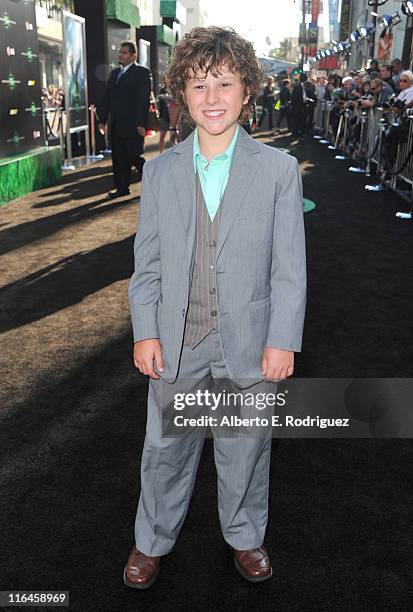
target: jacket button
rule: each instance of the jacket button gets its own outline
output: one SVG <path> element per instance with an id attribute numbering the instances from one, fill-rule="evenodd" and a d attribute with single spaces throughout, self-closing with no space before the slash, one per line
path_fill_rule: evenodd
<path id="1" fill-rule="evenodd" d="M 184 307 L 182 310 L 182 315 L 185 316 L 186 310 Z"/>
<path id="2" fill-rule="evenodd" d="M 217 315 L 217 311 L 216 310 L 212 310 L 210 314 L 212 315 L 210 316 L 215 316 Z"/>
<path id="3" fill-rule="evenodd" d="M 214 294 L 216 293 L 216 288 L 214 287 L 210 289 L 209 292 L 209 293 L 213 295 Z"/>
<path id="4" fill-rule="evenodd" d="M 216 243 L 213 239 L 212 241 L 208 241 L 210 242 L 208 243 L 210 247 L 215 247 L 216 245 Z"/>

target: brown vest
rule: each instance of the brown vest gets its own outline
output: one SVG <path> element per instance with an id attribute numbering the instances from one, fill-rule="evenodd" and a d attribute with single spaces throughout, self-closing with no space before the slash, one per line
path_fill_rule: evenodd
<path id="1" fill-rule="evenodd" d="M 184 338 L 184 343 L 194 348 L 214 329 L 218 329 L 217 310 L 217 289 L 215 264 L 216 256 L 216 247 L 223 202 L 222 198 L 218 209 L 212 222 L 206 206 L 198 173 L 196 173 L 196 234 L 195 257 L 192 281 L 190 290 L 189 301 Z"/>

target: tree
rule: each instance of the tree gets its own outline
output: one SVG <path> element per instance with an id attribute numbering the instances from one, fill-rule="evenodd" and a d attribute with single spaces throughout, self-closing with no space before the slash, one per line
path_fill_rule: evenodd
<path id="1" fill-rule="evenodd" d="M 281 59 L 288 59 L 289 54 L 292 48 L 292 44 L 290 40 L 287 38 L 283 39 L 285 40 L 280 41 L 279 46 L 271 50 L 270 49 L 269 56 L 271 57 Z"/>

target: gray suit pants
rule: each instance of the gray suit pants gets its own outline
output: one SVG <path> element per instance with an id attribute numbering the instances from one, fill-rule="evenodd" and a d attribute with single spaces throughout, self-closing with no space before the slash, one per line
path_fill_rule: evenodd
<path id="1" fill-rule="evenodd" d="M 173 547 L 184 522 L 188 509 L 205 436 L 205 429 L 193 429 L 178 437 L 163 437 L 161 413 L 157 399 L 166 384 L 171 389 L 180 379 L 198 381 L 214 378 L 229 378 L 222 352 L 219 331 L 213 330 L 193 349 L 188 345 L 183 345 L 177 381 L 171 384 L 161 379 L 149 381 L 146 434 L 141 463 L 141 490 L 135 523 L 135 540 L 137 549 L 150 556 L 159 556 L 169 553 Z M 263 543 L 267 523 L 269 472 L 271 445 L 271 427 L 263 434 L 250 436 L 241 434 L 236 437 L 223 437 L 214 433 L 214 456 L 218 479 L 218 507 L 220 523 L 224 539 L 233 548 L 240 550 L 260 547 Z M 276 383 L 261 382 L 247 389 L 237 391 L 252 393 L 254 389 L 269 392 L 276 392 Z"/>

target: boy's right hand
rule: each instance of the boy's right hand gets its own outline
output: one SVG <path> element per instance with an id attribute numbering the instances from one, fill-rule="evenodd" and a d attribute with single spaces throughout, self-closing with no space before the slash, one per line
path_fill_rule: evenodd
<path id="1" fill-rule="evenodd" d="M 159 340 L 154 338 L 135 342 L 134 347 L 134 363 L 136 368 L 142 373 L 153 379 L 159 379 L 159 375 L 155 373 L 153 365 L 154 359 L 156 367 L 161 373 L 163 370 L 163 361 L 160 343 Z"/>

